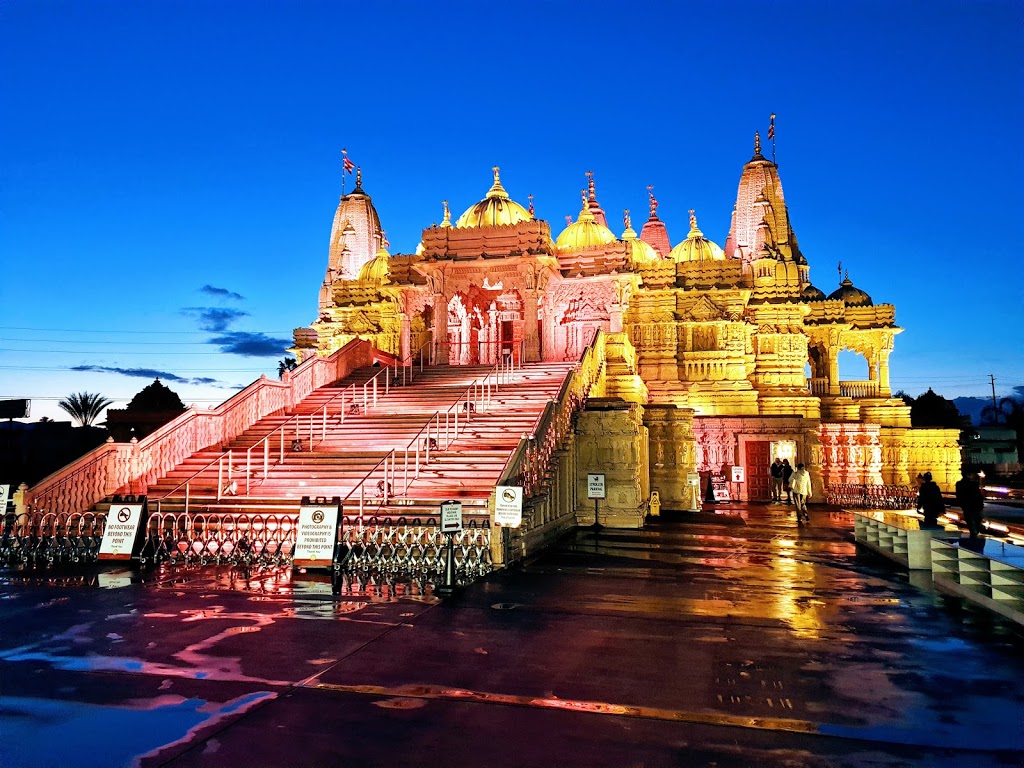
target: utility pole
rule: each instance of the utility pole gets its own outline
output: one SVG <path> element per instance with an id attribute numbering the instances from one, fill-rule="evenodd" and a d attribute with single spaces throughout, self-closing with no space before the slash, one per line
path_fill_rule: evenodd
<path id="1" fill-rule="evenodd" d="M 994 375 L 990 374 L 990 379 L 992 391 L 993 418 L 994 424 L 998 425 L 999 418 L 999 413 L 995 387 L 995 382 Z"/>

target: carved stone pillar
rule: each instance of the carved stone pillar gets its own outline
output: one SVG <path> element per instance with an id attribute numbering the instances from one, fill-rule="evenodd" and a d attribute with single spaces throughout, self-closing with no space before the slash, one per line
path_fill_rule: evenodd
<path id="1" fill-rule="evenodd" d="M 673 405 L 649 405 L 645 407 L 644 424 L 648 430 L 650 446 L 650 466 L 651 488 L 659 492 L 662 508 L 669 510 L 694 509 L 694 495 L 687 484 L 687 474 L 696 471 L 696 446 L 693 428 L 694 410 Z"/>
<path id="2" fill-rule="evenodd" d="M 889 357 L 892 349 L 881 349 L 878 354 L 878 371 L 879 393 L 879 397 L 891 397 L 892 393 L 889 376 Z"/>
<path id="3" fill-rule="evenodd" d="M 829 349 L 827 352 L 828 372 L 828 394 L 832 396 L 839 396 L 841 392 L 839 378 L 839 371 L 838 350 Z"/>
<path id="4" fill-rule="evenodd" d="M 643 526 L 649 492 L 648 430 L 643 425 L 643 406 L 617 398 L 592 398 L 580 416 L 576 429 L 578 457 L 576 475 L 576 520 L 578 525 L 592 525 L 595 521 L 595 502 L 587 497 L 587 473 L 605 473 L 606 498 L 597 503 L 597 522 L 606 527 L 619 528 L 639 528 Z"/>
<path id="5" fill-rule="evenodd" d="M 538 333 L 538 299 L 536 290 L 526 290 L 524 297 L 524 331 L 525 361 L 532 362 L 540 360 L 540 343 Z"/>
<path id="6" fill-rule="evenodd" d="M 610 333 L 621 333 L 623 329 L 623 308 L 621 304 L 617 303 L 613 303 L 609 308 L 609 315 L 610 319 L 609 324 L 609 329 Z"/>
<path id="7" fill-rule="evenodd" d="M 434 365 L 449 365 L 449 353 L 447 343 L 447 333 L 448 303 L 443 293 L 434 294 L 433 331 Z"/>

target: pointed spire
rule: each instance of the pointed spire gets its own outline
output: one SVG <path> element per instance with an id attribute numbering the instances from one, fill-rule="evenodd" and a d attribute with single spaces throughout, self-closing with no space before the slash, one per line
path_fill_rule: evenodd
<path id="1" fill-rule="evenodd" d="M 594 177 L 594 171 L 587 171 L 586 175 L 588 179 L 588 195 L 589 201 L 596 201 L 596 195 Z"/>
<path id="2" fill-rule="evenodd" d="M 442 201 L 443 207 L 443 220 L 440 226 L 442 227 L 449 228 L 452 226 L 450 215 L 449 203 L 447 199 Z"/>
<path id="3" fill-rule="evenodd" d="M 631 220 L 630 213 L 629 209 L 624 209 L 623 214 L 623 219 L 626 231 L 632 229 L 631 224 Z"/>
<path id="4" fill-rule="evenodd" d="M 489 199 L 491 197 L 508 198 L 508 194 L 503 187 L 500 180 L 500 166 L 493 166 L 492 171 L 494 176 L 494 180 L 492 186 L 486 195 Z"/>
<path id="5" fill-rule="evenodd" d="M 649 220 L 654 221 L 658 220 L 657 211 L 658 203 L 653 193 L 653 185 L 648 185 L 647 187 L 649 198 L 650 213 Z"/>
<path id="6" fill-rule="evenodd" d="M 361 167 L 356 167 L 356 184 L 354 192 L 362 192 L 362 172 Z"/>
<path id="7" fill-rule="evenodd" d="M 755 158 L 760 157 L 761 155 L 761 149 L 760 136 L 759 131 L 755 131 L 755 139 L 754 154 Z"/>
<path id="8" fill-rule="evenodd" d="M 695 213 L 695 209 L 689 209 L 689 220 L 691 231 L 697 230 L 697 221 Z"/>

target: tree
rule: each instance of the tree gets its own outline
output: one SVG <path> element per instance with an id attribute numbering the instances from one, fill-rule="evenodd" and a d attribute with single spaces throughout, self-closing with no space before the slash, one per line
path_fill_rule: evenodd
<path id="1" fill-rule="evenodd" d="M 284 373 L 287 371 L 295 370 L 298 364 L 296 359 L 291 357 L 285 357 L 278 362 L 278 371 L 279 379 L 283 379 Z"/>
<path id="2" fill-rule="evenodd" d="M 1013 427 L 1024 423 L 1024 402 L 1011 397 L 1004 397 L 999 400 L 998 404 L 988 405 L 982 410 L 980 421 L 985 425 L 997 425 L 1001 423 Z"/>
<path id="3" fill-rule="evenodd" d="M 911 422 L 913 427 L 940 428 L 954 428 L 959 429 L 965 426 L 964 421 L 954 403 L 939 395 L 930 388 L 926 392 L 916 398 L 911 399 Z M 905 394 L 903 398 L 905 403 L 909 399 Z"/>
<path id="4" fill-rule="evenodd" d="M 58 403 L 59 407 L 66 412 L 83 427 L 92 426 L 102 413 L 113 401 L 108 399 L 97 393 L 82 392 L 72 394 Z"/>

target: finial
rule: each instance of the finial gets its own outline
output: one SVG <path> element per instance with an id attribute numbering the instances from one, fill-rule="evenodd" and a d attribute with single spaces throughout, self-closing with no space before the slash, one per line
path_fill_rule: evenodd
<path id="1" fill-rule="evenodd" d="M 534 209 L 534 205 L 533 201 L 534 197 L 531 193 L 527 195 L 529 203 L 528 211 L 531 217 L 533 217 L 535 213 Z"/>
<path id="2" fill-rule="evenodd" d="M 385 249 L 389 248 L 390 244 L 385 231 L 382 227 L 380 231 L 381 243 L 381 247 Z"/>
<path id="3" fill-rule="evenodd" d="M 688 214 L 689 212 L 689 221 L 691 230 L 697 230 L 697 221 L 695 213 L 695 209 L 689 209 Z"/>
<path id="4" fill-rule="evenodd" d="M 842 281 L 842 263 L 843 262 L 839 261 L 837 267 L 837 268 L 839 275 L 840 281 Z"/>
<path id="5" fill-rule="evenodd" d="M 361 167 L 356 167 L 356 187 L 361 189 L 362 175 Z"/>
<path id="6" fill-rule="evenodd" d="M 656 220 L 657 216 L 656 212 L 658 205 L 658 203 L 653 194 L 653 185 L 648 185 L 647 188 L 649 196 L 650 214 L 650 220 Z"/>
<path id="7" fill-rule="evenodd" d="M 629 209 L 624 209 L 623 214 L 623 219 L 626 230 L 631 229 L 631 220 L 630 213 Z"/>
<path id="8" fill-rule="evenodd" d="M 566 215 L 565 217 L 567 226 L 571 225 L 573 223 L 571 215 Z"/>
<path id="9" fill-rule="evenodd" d="M 585 190 L 580 190 L 582 204 L 584 208 L 588 208 L 588 201 L 587 194 Z"/>
<path id="10" fill-rule="evenodd" d="M 760 136 L 758 131 L 755 131 L 755 157 L 761 154 Z"/>
<path id="11" fill-rule="evenodd" d="M 596 196 L 594 178 L 594 171 L 587 171 L 586 175 L 588 179 L 588 195 L 590 201 L 596 201 Z"/>
<path id="12" fill-rule="evenodd" d="M 443 208 L 443 217 L 442 226 L 450 226 L 450 213 L 449 204 L 448 200 L 442 200 Z"/>
<path id="13" fill-rule="evenodd" d="M 494 176 L 494 184 L 500 184 L 500 180 L 499 176 L 500 166 L 493 166 L 492 169 Z"/>

